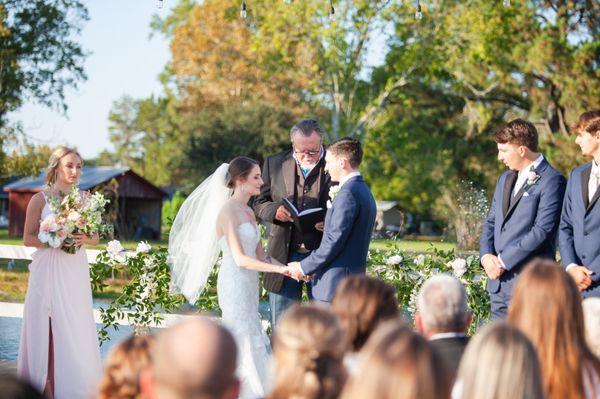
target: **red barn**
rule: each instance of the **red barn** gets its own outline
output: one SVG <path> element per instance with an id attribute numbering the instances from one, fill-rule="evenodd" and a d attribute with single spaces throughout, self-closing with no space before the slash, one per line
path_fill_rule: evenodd
<path id="1" fill-rule="evenodd" d="M 162 203 L 167 194 L 162 190 L 127 168 L 99 167 L 83 166 L 79 187 L 84 190 L 100 190 L 107 191 L 112 204 L 116 218 L 115 223 L 115 235 L 120 238 L 129 239 L 135 239 L 160 238 Z M 5 186 L 4 191 L 8 192 L 9 212 L 9 236 L 22 236 L 24 227 L 26 210 L 28 204 L 32 196 L 43 189 L 45 172 L 34 178 L 30 177 L 21 179 Z M 110 198 L 111 189 L 116 194 L 116 198 Z"/>

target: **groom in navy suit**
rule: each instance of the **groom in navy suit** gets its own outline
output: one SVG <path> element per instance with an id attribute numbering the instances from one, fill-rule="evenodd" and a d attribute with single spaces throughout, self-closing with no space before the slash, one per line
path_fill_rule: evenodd
<path id="1" fill-rule="evenodd" d="M 570 175 L 565 197 L 561 219 L 559 235 L 559 246 L 562 264 L 574 280 L 581 292 L 583 297 L 600 297 L 600 207 L 597 203 L 600 195 L 600 110 L 586 112 L 580 116 L 579 121 L 574 130 L 577 135 L 576 142 L 580 147 L 584 156 L 593 158 L 592 162 L 574 168 Z"/>
<path id="2" fill-rule="evenodd" d="M 339 190 L 331 201 L 331 206 L 326 215 L 323 236 L 320 246 L 302 261 L 288 264 L 296 267 L 295 278 L 301 279 L 307 276 L 312 279 L 312 295 L 317 302 L 330 303 L 340 282 L 343 278 L 352 274 L 364 274 L 366 270 L 366 260 L 376 215 L 376 204 L 371 192 L 358 171 L 363 155 L 361 144 L 357 139 L 343 138 L 332 143 L 327 149 L 325 170 L 329 173 L 333 182 L 339 182 Z"/>
<path id="3" fill-rule="evenodd" d="M 538 133 L 533 124 L 520 119 L 516 119 L 503 126 L 494 133 L 494 139 L 497 143 L 498 157 L 509 169 L 499 177 L 488 217 L 484 220 L 480 242 L 480 255 L 481 263 L 488 277 L 487 288 L 490 294 L 492 318 L 500 319 L 505 318 L 515 282 L 526 264 L 535 257 L 555 259 L 557 234 L 566 182 L 565 178 L 547 162 L 542 154 L 538 152 Z"/>

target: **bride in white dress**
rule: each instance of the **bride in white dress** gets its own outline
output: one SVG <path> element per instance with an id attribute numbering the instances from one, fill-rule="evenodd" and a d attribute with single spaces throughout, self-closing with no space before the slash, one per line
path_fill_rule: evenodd
<path id="1" fill-rule="evenodd" d="M 52 154 L 46 179 L 47 185 L 44 191 L 33 196 L 27 208 L 24 238 L 24 245 L 38 248 L 29 267 L 30 272 L 26 296 L 17 365 L 18 374 L 29 381 L 49 398 L 66 399 L 88 398 L 93 396 L 101 374 L 101 362 L 96 328 L 93 316 L 92 297 L 89 270 L 84 244 L 97 245 L 99 236 L 88 237 L 83 234 L 75 234 L 73 238 L 78 248 L 75 254 L 69 254 L 59 249 L 45 247 L 37 237 L 41 219 L 53 213 L 47 201 L 48 196 L 59 196 L 63 193 L 68 193 L 77 182 L 81 173 L 82 159 L 75 150 L 65 147 L 59 147 Z"/>
<path id="2" fill-rule="evenodd" d="M 242 387 L 240 398 L 249 399 L 264 397 L 268 392 L 268 365 L 270 357 L 270 346 L 268 338 L 262 327 L 258 309 L 259 297 L 259 283 L 258 272 L 276 272 L 290 276 L 290 269 L 267 256 L 260 242 L 260 234 L 253 211 L 247 204 L 252 196 L 259 194 L 263 182 L 258 162 L 246 157 L 236 157 L 229 165 L 223 164 L 186 199 L 174 221 L 169 238 L 169 254 L 174 285 L 192 304 L 196 302 L 217 259 L 219 252 L 223 253 L 217 281 L 218 300 L 222 313 L 222 321 L 234 335 L 238 348 L 238 374 Z"/>

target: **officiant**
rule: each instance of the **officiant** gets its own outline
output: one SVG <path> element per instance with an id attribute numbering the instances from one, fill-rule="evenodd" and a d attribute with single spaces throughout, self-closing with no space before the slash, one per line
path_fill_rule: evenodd
<path id="1" fill-rule="evenodd" d="M 290 130 L 291 149 L 271 156 L 266 159 L 262 170 L 264 183 L 259 194 L 254 201 L 253 207 L 258 220 L 271 224 L 268 238 L 267 251 L 270 256 L 284 264 L 294 261 L 300 261 L 309 255 L 311 251 L 319 247 L 322 237 L 323 220 L 308 229 L 301 230 L 294 225 L 291 213 L 283 206 L 283 199 L 287 198 L 299 211 L 315 208 L 326 209 L 331 181 L 324 170 L 325 162 L 323 142 L 324 131 L 316 120 L 301 120 Z M 299 282 L 279 274 L 264 274 L 264 287 L 268 291 L 271 314 L 271 326 L 275 326 L 279 318 L 293 303 L 301 301 L 303 286 L 306 285 L 309 298 L 311 298 L 310 283 Z"/>

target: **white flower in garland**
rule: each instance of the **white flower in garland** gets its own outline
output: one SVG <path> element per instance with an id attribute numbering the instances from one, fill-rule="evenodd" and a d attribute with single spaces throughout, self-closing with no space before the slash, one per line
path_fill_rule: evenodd
<path id="1" fill-rule="evenodd" d="M 461 258 L 457 258 L 452 261 L 448 262 L 448 266 L 452 268 L 455 275 L 455 276 L 460 278 L 462 275 L 466 273 L 467 269 L 467 263 L 465 259 Z"/>
<path id="2" fill-rule="evenodd" d="M 425 255 L 421 254 L 416 257 L 415 257 L 414 261 L 413 261 L 415 265 L 420 266 L 424 265 L 425 261 Z"/>
<path id="3" fill-rule="evenodd" d="M 397 254 L 399 255 L 394 255 L 388 258 L 386 262 L 389 265 L 396 265 L 400 264 L 403 260 L 403 259 L 402 255 Z"/>
<path id="4" fill-rule="evenodd" d="M 125 251 L 125 250 L 120 241 L 116 240 L 113 240 L 108 243 L 106 248 L 108 253 L 111 257 L 115 258 Z"/>
<path id="5" fill-rule="evenodd" d="M 151 249 L 152 248 L 150 244 L 148 244 L 148 242 L 143 241 L 137 244 L 136 253 L 148 253 Z"/>

